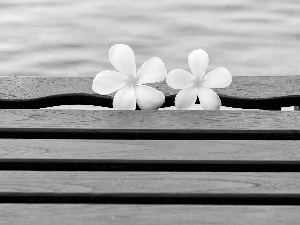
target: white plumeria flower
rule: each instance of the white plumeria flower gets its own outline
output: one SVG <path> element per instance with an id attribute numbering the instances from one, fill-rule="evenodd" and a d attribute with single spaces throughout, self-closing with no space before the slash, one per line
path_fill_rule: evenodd
<path id="1" fill-rule="evenodd" d="M 159 82 L 164 80 L 167 74 L 165 66 L 161 59 L 154 57 L 150 59 L 141 66 L 141 67 L 136 74 L 136 66 L 134 52 L 129 46 L 122 44 L 116 44 L 111 47 L 109 51 L 109 57 L 111 64 L 120 72 L 106 70 L 97 74 L 93 81 L 92 90 L 97 93 L 103 95 L 111 94 L 116 91 L 113 101 L 113 108 L 119 110 L 136 110 L 136 103 L 142 109 L 157 109 L 165 102 L 165 97 L 163 93 L 151 87 L 141 84 Z"/>
<path id="2" fill-rule="evenodd" d="M 168 74 L 166 78 L 166 82 L 171 88 L 176 89 L 183 89 L 175 96 L 175 105 L 177 109 L 189 109 L 194 106 L 198 96 L 200 103 L 201 107 L 206 110 L 216 110 L 221 108 L 221 102 L 219 96 L 212 90 L 209 88 L 224 88 L 230 85 L 232 81 L 232 77 L 230 72 L 225 68 L 221 67 L 214 70 L 209 73 L 205 76 L 205 72 L 207 68 L 209 60 L 208 55 L 204 50 L 200 49 L 191 52 L 188 57 L 188 61 L 192 74 L 191 73 L 181 69 L 177 69 L 173 70 Z"/>

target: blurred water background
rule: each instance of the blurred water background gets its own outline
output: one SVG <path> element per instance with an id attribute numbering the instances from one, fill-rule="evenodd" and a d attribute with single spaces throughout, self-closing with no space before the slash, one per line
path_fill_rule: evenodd
<path id="1" fill-rule="evenodd" d="M 216 0 L 212 1 L 202 0 L 154 0 L 150 1 L 132 0 L 63 0 L 0 0 L 0 76 L 95 76 L 98 72 L 108 69 L 114 70 L 108 59 L 108 51 L 111 45 L 118 43 L 125 43 L 132 47 L 136 56 L 137 67 L 153 56 L 160 57 L 164 62 L 168 71 L 177 68 L 189 70 L 187 60 L 188 54 L 193 50 L 201 48 L 208 52 L 210 59 L 208 71 L 221 66 L 226 67 L 235 76 L 256 75 L 300 75 L 300 0 Z"/>

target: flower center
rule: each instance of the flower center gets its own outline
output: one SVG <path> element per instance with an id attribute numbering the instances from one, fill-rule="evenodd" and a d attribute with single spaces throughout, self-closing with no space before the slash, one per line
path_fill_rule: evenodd
<path id="1" fill-rule="evenodd" d="M 196 84 L 197 88 L 200 84 L 201 86 L 203 82 L 201 78 L 197 77 L 194 81 L 195 82 L 193 82 L 195 86 Z"/>
<path id="2" fill-rule="evenodd" d="M 201 78 L 198 78 L 195 83 L 199 86 L 200 84 L 202 87 L 203 81 Z"/>
<path id="3" fill-rule="evenodd" d="M 137 77 L 135 76 L 131 76 L 133 77 L 128 78 L 127 83 L 129 84 L 136 85 L 138 81 Z"/>

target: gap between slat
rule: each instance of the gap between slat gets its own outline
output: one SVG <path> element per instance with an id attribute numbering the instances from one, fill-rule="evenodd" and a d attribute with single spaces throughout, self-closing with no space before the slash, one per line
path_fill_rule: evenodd
<path id="1" fill-rule="evenodd" d="M 159 171 L 164 172 L 300 172 L 300 161 L 257 161 L 235 160 L 113 160 L 105 159 L 101 160 L 93 159 L 0 159 L 0 170 L 52 171 L 151 171 L 155 172 Z"/>
<path id="2" fill-rule="evenodd" d="M 139 140 L 300 140 L 300 132 L 297 130 L 217 130 L 211 129 L 207 130 L 195 129 L 103 129 L 63 128 L 0 128 L 0 138 L 10 138 L 33 139 L 116 139 Z"/>
<path id="3" fill-rule="evenodd" d="M 60 106 L 56 106 L 41 108 L 39 109 L 49 109 L 68 110 L 70 109 L 75 110 L 114 110 L 111 108 L 99 106 L 89 105 L 58 105 Z M 240 108 L 234 107 L 236 108 L 231 107 L 221 106 L 220 110 L 261 110 L 259 109 L 254 109 Z M 298 106 L 291 106 L 289 107 L 281 107 L 281 111 L 299 111 Z M 199 105 L 201 104 L 196 104 L 191 108 L 188 110 L 203 110 L 203 108 Z M 172 107 L 159 108 L 158 110 L 176 110 L 178 109 L 174 106 L 170 106 Z"/>
<path id="4" fill-rule="evenodd" d="M 18 192 L 20 193 L 0 192 L 0 203 L 11 203 L 42 204 L 152 204 L 159 205 L 157 204 L 196 205 L 274 205 L 300 205 L 300 194 L 267 194 L 263 193 L 259 194 L 219 194 L 197 193 L 106 193 L 102 194 L 96 193 L 26 193 Z"/>

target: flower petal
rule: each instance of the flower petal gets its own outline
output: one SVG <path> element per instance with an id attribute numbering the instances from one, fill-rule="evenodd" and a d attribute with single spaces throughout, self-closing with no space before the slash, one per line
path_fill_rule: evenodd
<path id="1" fill-rule="evenodd" d="M 115 68 L 122 73 L 128 77 L 135 77 L 136 75 L 136 66 L 134 53 L 132 49 L 127 45 L 121 44 L 116 44 L 111 47 L 109 51 L 109 57 L 110 61 Z"/>
<path id="2" fill-rule="evenodd" d="M 206 75 L 205 76 L 201 82 L 202 85 L 209 88 L 224 88 L 230 85 L 232 81 L 232 77 L 231 73 L 225 68 L 221 67 L 212 71 Z"/>
<path id="3" fill-rule="evenodd" d="M 166 78 L 167 72 L 167 71 L 164 64 L 160 58 L 154 57 L 153 57 L 143 64 L 139 70 L 138 69 L 137 76 L 138 84 L 153 83 L 162 81 Z"/>
<path id="4" fill-rule="evenodd" d="M 157 89 L 144 85 L 136 85 L 134 88 L 137 103 L 140 109 L 156 109 L 156 110 L 162 106 L 165 100 L 165 98 L 164 94 L 160 91 L 156 90 Z"/>
<path id="5" fill-rule="evenodd" d="M 189 55 L 188 58 L 188 60 L 189 66 L 193 74 L 196 78 L 198 78 L 202 79 L 204 75 L 208 65 L 209 59 L 208 55 L 204 50 L 200 49 L 192 51 Z"/>
<path id="6" fill-rule="evenodd" d="M 221 105 L 221 101 L 218 95 L 212 90 L 206 87 L 199 85 L 198 88 L 198 97 L 201 105 L 203 109 L 208 110 L 216 110 L 220 109 Z"/>
<path id="7" fill-rule="evenodd" d="M 136 98 L 134 90 L 132 84 L 127 84 L 119 90 L 116 93 L 113 100 L 113 108 L 117 110 L 135 110 L 136 108 Z"/>
<path id="8" fill-rule="evenodd" d="M 194 105 L 196 101 L 197 97 L 197 89 L 196 85 L 193 85 L 191 86 L 183 89 L 176 95 L 175 100 L 175 105 L 177 109 L 188 109 Z"/>
<path id="9" fill-rule="evenodd" d="M 92 88 L 93 91 L 99 94 L 104 95 L 109 94 L 116 91 L 122 87 L 127 83 L 128 78 L 119 72 L 113 71 L 106 70 L 108 71 L 103 71 L 97 74 L 93 81 Z"/>
<path id="10" fill-rule="evenodd" d="M 166 81 L 167 85 L 174 89 L 183 89 L 191 86 L 196 80 L 195 78 L 191 73 L 181 69 L 175 69 L 171 71 L 167 74 Z"/>

